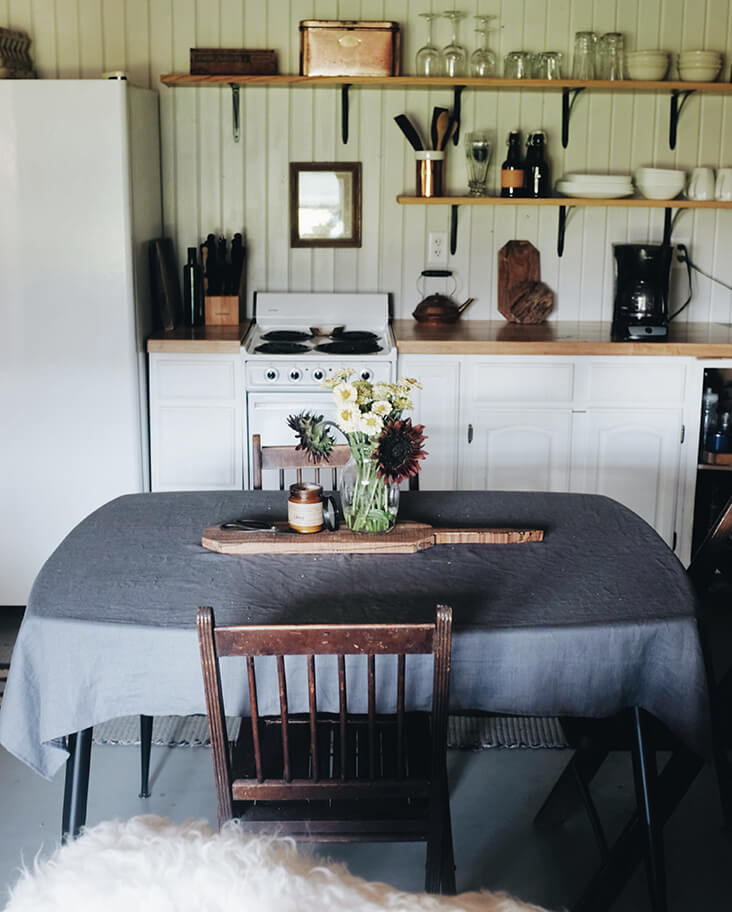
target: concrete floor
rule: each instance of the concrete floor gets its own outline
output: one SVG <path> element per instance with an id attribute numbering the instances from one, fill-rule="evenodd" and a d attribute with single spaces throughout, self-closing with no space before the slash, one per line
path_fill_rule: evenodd
<path id="1" fill-rule="evenodd" d="M 552 834 L 537 833 L 531 820 L 571 754 L 566 751 L 492 750 L 479 752 L 450 751 L 449 769 L 458 890 L 502 889 L 555 911 L 573 905 L 600 859 L 586 817 L 580 812 Z M 87 823 L 148 813 L 160 814 L 177 821 L 201 817 L 215 824 L 216 804 L 210 753 L 206 748 L 153 748 L 150 799 L 138 799 L 139 751 L 136 747 L 93 746 Z M 665 828 L 670 912 L 729 909 L 731 845 L 722 832 L 714 776 L 706 766 Z M 49 853 L 60 835 L 63 775 L 48 783 L 0 747 L 0 902 L 4 902 L 22 861 L 30 863 L 37 852 Z M 353 846 L 318 846 L 319 853 L 346 863 L 353 873 L 369 879 L 387 881 L 402 889 L 422 890 L 424 873 L 424 847 L 419 844 L 391 846 L 368 844 Z M 612 754 L 593 784 L 593 794 L 610 839 L 619 832 L 634 805 L 629 756 Z M 649 908 L 643 871 L 637 871 L 614 906 L 614 912 L 641 912 Z M 6 628 L 9 616 L 4 610 L 0 614 L 0 652 L 9 639 Z"/>

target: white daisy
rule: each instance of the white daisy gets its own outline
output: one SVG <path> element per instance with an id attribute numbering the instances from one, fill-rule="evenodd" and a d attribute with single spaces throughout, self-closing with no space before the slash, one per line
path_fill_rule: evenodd
<path id="1" fill-rule="evenodd" d="M 388 401 L 382 399 L 374 402 L 371 408 L 371 411 L 382 418 L 386 417 L 392 411 L 392 404 Z"/>
<path id="2" fill-rule="evenodd" d="M 359 430 L 363 433 L 370 437 L 378 435 L 381 431 L 383 427 L 383 421 L 381 417 L 373 412 L 368 412 L 361 415 Z"/>
<path id="3" fill-rule="evenodd" d="M 336 420 L 339 427 L 345 434 L 355 433 L 361 429 L 361 415 L 360 410 L 356 407 L 345 405 L 339 409 L 336 416 Z"/>
<path id="4" fill-rule="evenodd" d="M 347 405 L 356 403 L 358 394 L 356 389 L 352 384 L 346 383 L 339 383 L 333 390 L 337 406 L 344 407 Z"/>

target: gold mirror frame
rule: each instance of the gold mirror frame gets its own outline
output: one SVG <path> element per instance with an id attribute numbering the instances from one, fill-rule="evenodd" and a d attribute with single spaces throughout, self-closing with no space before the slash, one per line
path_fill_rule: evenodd
<path id="1" fill-rule="evenodd" d="M 290 247 L 361 247 L 361 162 L 332 162 L 328 163 L 290 162 Z"/>

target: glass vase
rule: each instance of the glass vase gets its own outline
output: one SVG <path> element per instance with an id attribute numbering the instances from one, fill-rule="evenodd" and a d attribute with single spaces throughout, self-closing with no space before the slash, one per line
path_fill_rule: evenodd
<path id="1" fill-rule="evenodd" d="M 339 485 L 339 490 L 344 517 L 348 528 L 354 532 L 371 534 L 388 532 L 392 530 L 396 522 L 399 500 L 399 489 L 398 485 L 377 475 L 377 463 L 372 457 L 373 447 L 372 443 L 358 444 L 351 443 L 351 457 L 342 470 Z"/>

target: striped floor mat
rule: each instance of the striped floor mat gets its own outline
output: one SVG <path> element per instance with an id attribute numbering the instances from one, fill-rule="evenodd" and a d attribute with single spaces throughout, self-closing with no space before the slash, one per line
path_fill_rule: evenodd
<path id="1" fill-rule="evenodd" d="M 548 717 L 532 717 L 450 716 L 448 724 L 448 748 L 479 750 L 497 748 L 551 748 L 556 749 L 567 748 L 568 744 L 559 719 Z M 167 716 L 155 718 L 153 724 L 153 743 L 160 746 L 179 747 L 205 747 L 209 745 L 206 716 Z M 139 717 L 130 716 L 109 721 L 94 727 L 94 742 L 99 744 L 136 745 L 140 744 Z M 235 738 L 238 731 L 239 719 L 229 719 L 227 723 L 229 738 Z"/>

